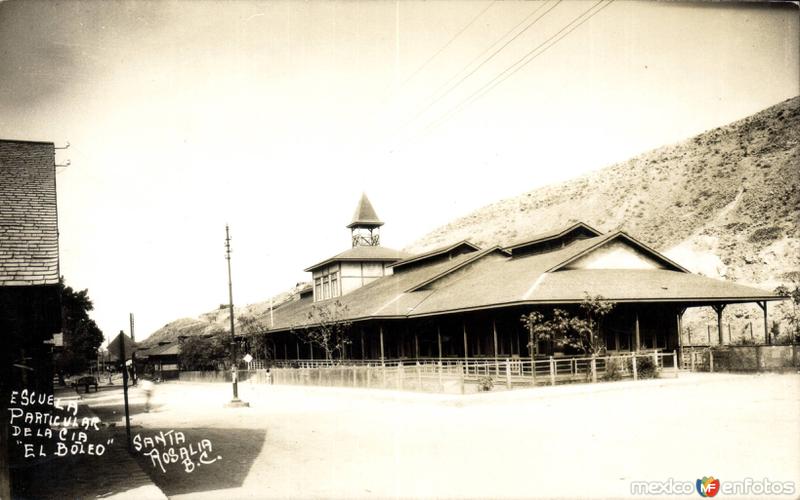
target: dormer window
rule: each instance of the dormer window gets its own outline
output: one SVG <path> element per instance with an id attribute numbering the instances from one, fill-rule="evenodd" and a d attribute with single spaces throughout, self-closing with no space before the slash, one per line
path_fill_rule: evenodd
<path id="1" fill-rule="evenodd" d="M 314 301 L 324 300 L 341 296 L 340 279 L 339 280 L 340 272 L 337 266 L 333 266 L 319 272 L 315 272 L 314 285 Z"/>

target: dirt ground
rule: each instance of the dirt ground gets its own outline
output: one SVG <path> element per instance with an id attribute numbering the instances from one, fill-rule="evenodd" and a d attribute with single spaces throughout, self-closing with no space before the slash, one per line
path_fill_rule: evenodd
<path id="1" fill-rule="evenodd" d="M 144 396 L 138 388 L 131 391 L 134 434 L 152 435 L 158 431 L 180 430 L 190 442 L 210 439 L 216 460 L 189 473 L 172 463 L 165 474 L 142 455 L 138 460 L 169 498 L 392 498 L 587 497 L 630 497 L 630 480 L 695 480 L 711 474 L 722 481 L 748 478 L 793 481 L 800 492 L 800 375 L 683 374 L 677 379 L 548 387 L 462 396 L 356 389 L 239 384 L 240 397 L 252 405 L 248 408 L 224 408 L 231 395 L 231 385 L 172 382 L 156 385 L 151 413 L 143 413 Z M 120 418 L 120 392 L 102 392 L 87 398 L 93 409 L 107 422 Z"/>

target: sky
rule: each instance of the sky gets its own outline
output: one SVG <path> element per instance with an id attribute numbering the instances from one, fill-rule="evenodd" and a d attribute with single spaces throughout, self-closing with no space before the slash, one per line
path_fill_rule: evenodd
<path id="1" fill-rule="evenodd" d="M 348 225 L 361 193 L 366 192 L 383 221 L 382 245 L 400 249 L 453 219 L 498 200 L 586 173 L 744 117 L 800 93 L 798 8 L 791 4 L 768 5 L 671 2 L 487 1 L 178 2 L 8 1 L 0 4 L 0 138 L 51 141 L 67 150 L 57 150 L 57 171 L 61 272 L 72 288 L 87 289 L 95 305 L 93 316 L 108 338 L 128 328 L 128 313 L 135 313 L 137 339 L 144 338 L 173 319 L 196 316 L 227 303 L 227 272 L 224 248 L 225 224 L 231 225 L 234 303 L 259 303 L 309 277 L 301 270 L 349 247 Z"/>

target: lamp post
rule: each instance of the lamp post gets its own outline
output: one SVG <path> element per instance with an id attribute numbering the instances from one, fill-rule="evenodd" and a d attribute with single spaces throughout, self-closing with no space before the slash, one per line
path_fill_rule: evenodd
<path id="1" fill-rule="evenodd" d="M 225 241 L 228 278 L 229 304 L 231 339 L 231 367 L 232 381 L 233 399 L 225 406 L 232 407 L 238 407 L 249 406 L 249 404 L 240 400 L 238 396 L 238 382 L 237 355 L 234 320 L 234 311 L 232 293 L 231 264 L 231 251 L 230 244 L 229 227 L 226 223 L 226 237 Z"/>

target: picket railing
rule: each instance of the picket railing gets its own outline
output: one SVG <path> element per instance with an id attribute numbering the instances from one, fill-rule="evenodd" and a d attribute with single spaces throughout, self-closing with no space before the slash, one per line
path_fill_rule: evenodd
<path id="1" fill-rule="evenodd" d="M 536 359 L 506 358 L 383 360 L 371 360 L 336 362 L 325 360 L 296 360 L 274 364 L 271 370 L 273 383 L 284 384 L 348 386 L 355 387 L 377 387 L 419 390 L 441 390 L 445 381 L 454 382 L 464 393 L 464 385 L 484 384 L 491 378 L 491 385 L 524 386 L 579 382 L 596 382 L 600 380 L 613 380 L 671 375 L 677 378 L 679 366 L 676 352 L 651 351 L 600 356 L 545 357 Z"/>

